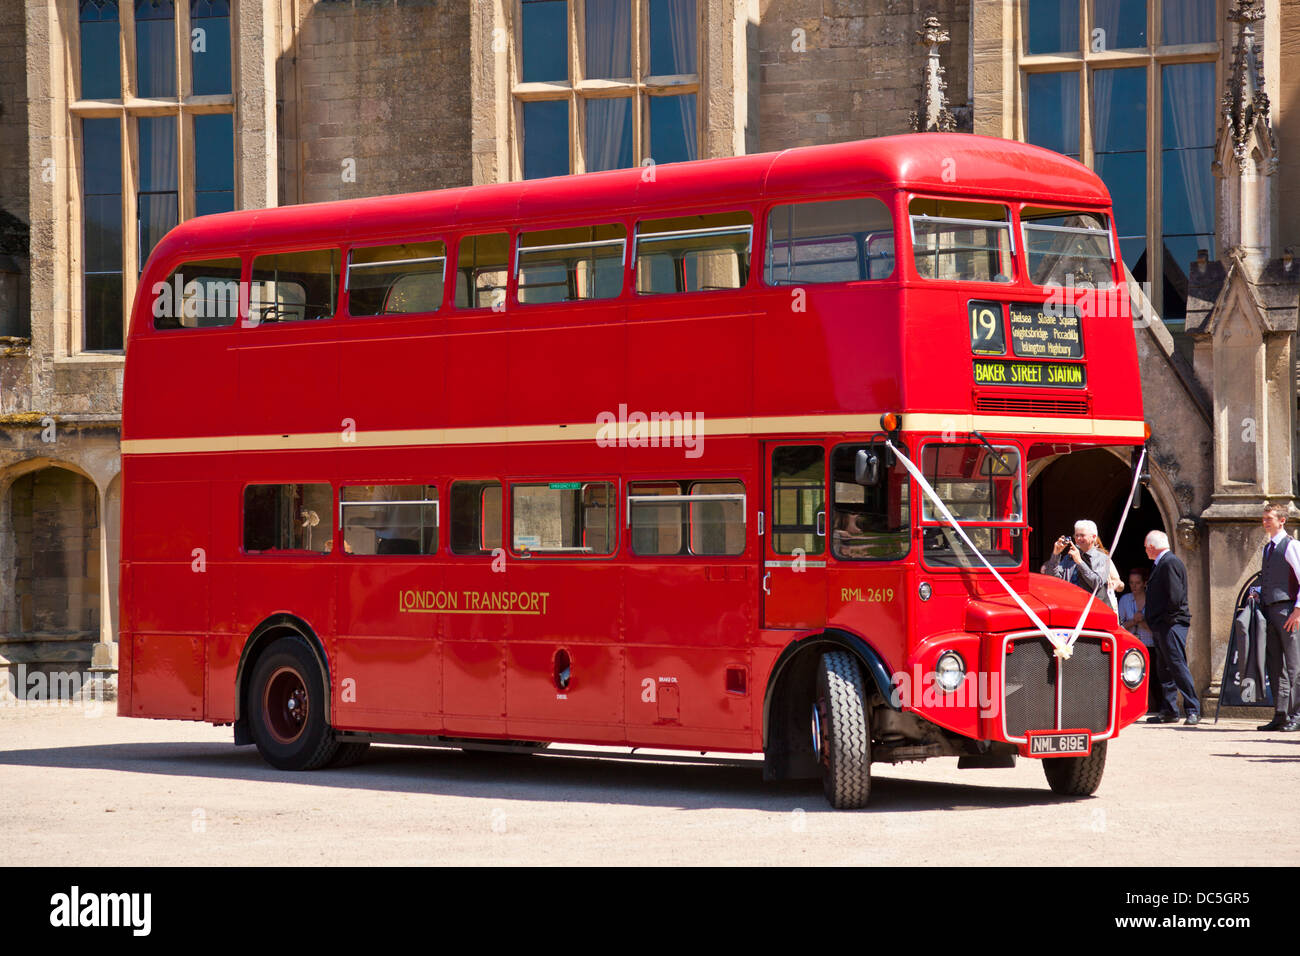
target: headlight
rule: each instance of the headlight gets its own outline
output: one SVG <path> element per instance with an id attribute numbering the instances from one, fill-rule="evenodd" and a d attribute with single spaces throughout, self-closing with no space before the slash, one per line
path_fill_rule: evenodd
<path id="1" fill-rule="evenodd" d="M 1121 677 L 1128 689 L 1136 689 L 1140 684 L 1145 674 L 1145 660 L 1143 654 L 1136 649 L 1130 649 L 1125 654 L 1122 661 Z"/>
<path id="2" fill-rule="evenodd" d="M 965 676 L 965 667 L 964 662 L 960 655 L 953 651 L 945 651 L 938 659 L 935 669 L 936 680 L 940 688 L 946 692 L 951 693 L 959 687 Z"/>

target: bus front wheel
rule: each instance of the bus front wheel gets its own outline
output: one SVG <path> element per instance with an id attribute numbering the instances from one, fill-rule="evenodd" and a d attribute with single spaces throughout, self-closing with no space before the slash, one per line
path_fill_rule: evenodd
<path id="1" fill-rule="evenodd" d="M 813 747 L 820 767 L 827 800 L 837 809 L 854 809 L 866 806 L 870 790 L 870 734 L 867 716 L 867 698 L 860 666 L 852 655 L 843 650 L 824 653 L 819 662 L 812 716 Z"/>
<path id="2" fill-rule="evenodd" d="M 1093 742 L 1091 753 L 1085 756 L 1046 758 L 1042 760 L 1044 771 L 1051 790 L 1057 794 L 1073 796 L 1089 796 L 1098 789 L 1103 774 L 1106 757 L 1107 740 Z"/>
<path id="3" fill-rule="evenodd" d="M 299 637 L 284 637 L 275 641 L 258 660 L 252 676 L 248 699 L 252 737 L 261 755 L 272 766 L 282 770 L 309 770 L 324 766 L 338 757 L 340 745 L 325 718 L 325 679 L 310 647 Z"/>

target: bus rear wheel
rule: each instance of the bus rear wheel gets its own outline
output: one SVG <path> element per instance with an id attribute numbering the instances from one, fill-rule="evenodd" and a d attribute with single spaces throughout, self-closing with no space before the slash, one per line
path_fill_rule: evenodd
<path id="1" fill-rule="evenodd" d="M 324 766 L 339 757 L 340 745 L 325 718 L 326 689 L 324 677 L 310 647 L 299 637 L 284 637 L 275 641 L 258 660 L 253 672 L 248 699 L 252 737 L 261 755 L 272 766 L 282 770 L 311 770 Z M 361 748 L 346 756 L 360 756 Z"/>
<path id="2" fill-rule="evenodd" d="M 1102 778 L 1106 757 L 1107 740 L 1093 742 L 1091 753 L 1085 756 L 1048 758 L 1043 759 L 1043 768 L 1051 790 L 1057 794 L 1073 796 L 1087 796 L 1093 794 L 1098 788 Z"/>
<path id="3" fill-rule="evenodd" d="M 867 717 L 867 699 L 861 670 L 855 658 L 845 650 L 824 653 L 819 662 L 812 716 L 813 746 L 820 768 L 827 799 L 835 809 L 855 809 L 867 806 L 870 790 L 870 735 Z"/>

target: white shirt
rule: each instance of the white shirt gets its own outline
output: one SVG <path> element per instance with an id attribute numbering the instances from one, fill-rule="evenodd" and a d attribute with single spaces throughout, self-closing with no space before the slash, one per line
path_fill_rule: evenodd
<path id="1" fill-rule="evenodd" d="M 1300 542 L 1293 540 L 1286 550 L 1285 555 L 1287 562 L 1296 576 L 1297 581 L 1300 581 L 1300 546 Z M 1269 543 L 1273 544 L 1275 549 L 1280 546 L 1284 538 L 1288 537 L 1284 528 L 1271 538 Z"/>

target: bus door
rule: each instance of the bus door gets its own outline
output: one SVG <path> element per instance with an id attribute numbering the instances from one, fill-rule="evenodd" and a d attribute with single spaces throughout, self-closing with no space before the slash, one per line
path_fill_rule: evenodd
<path id="1" fill-rule="evenodd" d="M 764 628 L 814 628 L 826 624 L 827 515 L 826 510 L 826 452 L 821 443 L 764 442 L 764 505 L 763 566 L 759 571 Z"/>

